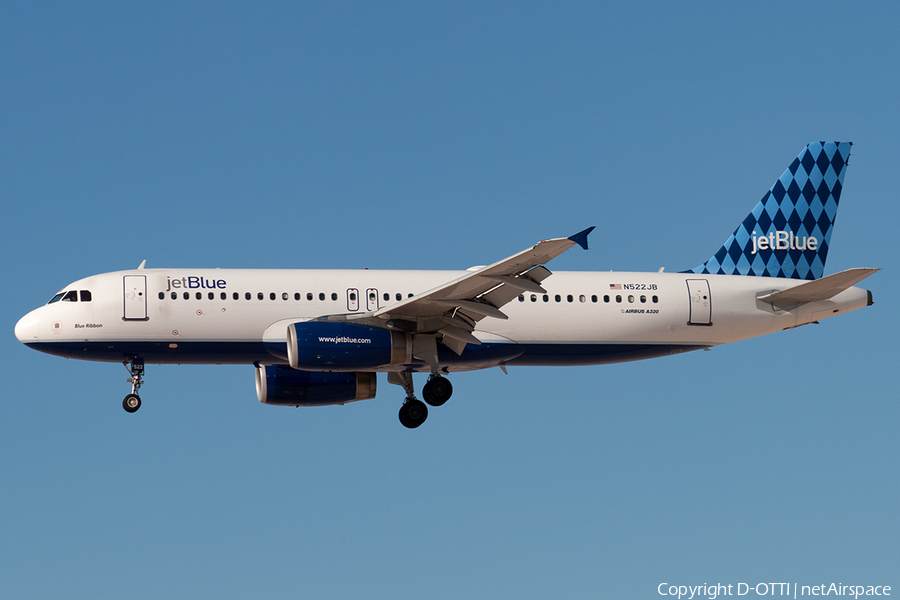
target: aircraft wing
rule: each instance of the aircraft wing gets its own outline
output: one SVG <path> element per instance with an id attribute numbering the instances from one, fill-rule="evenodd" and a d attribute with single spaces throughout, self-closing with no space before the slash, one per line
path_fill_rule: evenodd
<path id="1" fill-rule="evenodd" d="M 371 316 L 391 322 L 391 326 L 412 333 L 433 333 L 443 335 L 443 343 L 460 354 L 467 343 L 481 344 L 472 334 L 476 323 L 486 317 L 507 319 L 500 308 L 523 292 L 546 293 L 540 283 L 552 273 L 542 265 L 577 244 L 587 250 L 587 236 L 595 227 L 590 227 L 570 237 L 545 240 L 532 247 L 491 265 L 470 272 L 457 279 L 377 311 Z"/>
<path id="2" fill-rule="evenodd" d="M 779 308 L 786 308 L 811 302 L 827 300 L 858 283 L 879 270 L 874 268 L 853 268 L 818 279 L 801 284 L 797 286 L 758 297 L 758 300 L 770 303 Z"/>

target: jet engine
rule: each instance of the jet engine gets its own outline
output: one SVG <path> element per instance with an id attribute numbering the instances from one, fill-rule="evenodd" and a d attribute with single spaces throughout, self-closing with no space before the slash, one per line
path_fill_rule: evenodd
<path id="1" fill-rule="evenodd" d="M 264 366 L 257 365 L 256 370 L 256 388 L 259 401 L 265 404 L 285 406 L 320 406 L 342 404 L 349 402 L 374 398 L 376 393 L 376 374 L 372 372 L 343 373 L 300 371 L 285 366 L 275 365 Z"/>
<path id="2" fill-rule="evenodd" d="M 287 353 L 290 366 L 295 369 L 342 371 L 355 371 L 412 362 L 412 336 L 402 332 L 342 322 L 309 321 L 290 324 L 287 328 Z"/>

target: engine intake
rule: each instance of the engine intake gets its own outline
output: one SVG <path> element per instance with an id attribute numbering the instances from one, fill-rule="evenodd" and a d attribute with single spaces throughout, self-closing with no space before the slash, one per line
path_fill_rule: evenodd
<path id="1" fill-rule="evenodd" d="M 256 369 L 256 388 L 259 401 L 265 404 L 284 406 L 320 406 L 340 404 L 360 400 L 375 398 L 377 381 L 375 372 L 322 372 L 300 371 L 285 366 L 275 365 L 264 366 L 258 365 Z"/>
<path id="2" fill-rule="evenodd" d="M 412 359 L 412 336 L 401 332 L 361 325 L 339 322 L 311 321 L 291 324 L 287 327 L 287 353 L 290 366 L 295 369 L 354 371 L 409 363 Z"/>

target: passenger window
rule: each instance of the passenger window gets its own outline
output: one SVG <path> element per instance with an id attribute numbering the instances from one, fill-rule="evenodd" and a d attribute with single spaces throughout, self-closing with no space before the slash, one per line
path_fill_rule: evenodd
<path id="1" fill-rule="evenodd" d="M 532 294 L 530 298 L 531 302 L 536 302 L 537 300 L 537 299 L 536 295 Z"/>
<path id="2" fill-rule="evenodd" d="M 86 290 L 81 290 L 80 293 L 80 301 L 83 302 L 90 302 L 92 299 L 91 292 Z"/>
<path id="3" fill-rule="evenodd" d="M 238 292 L 233 292 L 232 298 L 234 299 L 232 300 L 239 300 L 239 296 L 240 297 Z"/>
<path id="4" fill-rule="evenodd" d="M 549 295 L 545 294 L 542 297 L 543 302 L 547 303 L 548 301 L 549 303 Z"/>
<path id="5" fill-rule="evenodd" d="M 569 303 L 573 302 L 573 295 L 569 294 L 568 296 L 567 294 L 567 300 Z"/>
<path id="6" fill-rule="evenodd" d="M 592 295 L 591 297 L 591 301 L 594 303 L 596 303 L 598 302 L 598 298 L 597 295 Z"/>
<path id="7" fill-rule="evenodd" d="M 172 291 L 171 294 L 171 299 L 173 300 L 177 300 L 177 292 Z"/>
<path id="8" fill-rule="evenodd" d="M 558 293 L 554 298 L 557 303 L 561 302 L 561 297 Z"/>
<path id="9" fill-rule="evenodd" d="M 73 302 L 77 302 L 77 292 L 73 290 L 68 292 L 63 296 L 62 301 Z"/>
<path id="10" fill-rule="evenodd" d="M 351 302 L 355 302 L 357 298 L 356 295 L 356 293 L 351 292 L 350 296 L 350 300 Z M 335 297 L 334 299 L 336 299 Z"/>
<path id="11" fill-rule="evenodd" d="M 269 296 L 270 300 L 274 300 L 276 299 L 276 295 L 274 292 L 270 292 Z"/>
<path id="12" fill-rule="evenodd" d="M 208 295 L 208 299 L 210 300 L 214 300 L 215 298 L 214 292 L 209 292 Z"/>
<path id="13" fill-rule="evenodd" d="M 603 299 L 605 303 L 609 303 L 610 301 L 610 296 L 608 295 L 604 295 Z"/>
<path id="14" fill-rule="evenodd" d="M 388 301 L 390 300 L 390 296 L 389 293 L 384 293 L 383 296 L 384 301 Z"/>
<path id="15" fill-rule="evenodd" d="M 294 293 L 294 300 L 296 301 L 300 301 L 301 299 L 301 295 L 298 291 L 297 293 Z"/>
<path id="16" fill-rule="evenodd" d="M 654 303 L 658 303 L 658 296 L 654 295 L 653 297 L 652 295 L 652 302 Z"/>
<path id="17" fill-rule="evenodd" d="M 160 300 L 164 300 L 165 298 L 165 292 L 159 292 L 158 296 Z"/>
<path id="18" fill-rule="evenodd" d="M 648 298 L 644 295 L 641 295 L 640 298 L 640 302 L 642 303 L 646 303 L 647 299 Z"/>
<path id="19" fill-rule="evenodd" d="M 220 299 L 222 300 L 226 300 L 227 298 L 227 293 L 225 292 L 221 292 L 220 295 Z"/>
<path id="20" fill-rule="evenodd" d="M 325 294 L 320 292 L 318 296 L 318 297 L 320 301 L 324 301 L 325 299 Z"/>
<path id="21" fill-rule="evenodd" d="M 414 294 L 412 293 L 408 293 L 408 298 L 412 298 Z"/>
<path id="22" fill-rule="evenodd" d="M 628 297 L 628 301 L 629 303 L 633 303 L 634 301 L 634 297 L 633 295 L 629 295 Z"/>
<path id="23" fill-rule="evenodd" d="M 249 301 L 251 298 L 252 297 L 250 292 L 246 292 L 245 295 L 245 299 Z"/>
<path id="24" fill-rule="evenodd" d="M 622 301 L 622 296 L 620 295 L 616 295 L 616 301 L 617 303 L 621 303 Z"/>
<path id="25" fill-rule="evenodd" d="M 313 299 L 313 294 L 310 292 L 308 292 L 307 295 L 307 299 L 308 301 L 312 301 Z"/>
<path id="26" fill-rule="evenodd" d="M 402 294 L 400 293 L 396 293 L 395 297 L 397 301 L 403 300 L 402 299 Z"/>
<path id="27" fill-rule="evenodd" d="M 264 295 L 262 292 L 258 292 L 257 297 L 259 301 L 265 300 L 264 299 Z"/>
<path id="28" fill-rule="evenodd" d="M 524 302 L 525 300 L 525 299 L 524 295 L 519 295 L 518 298 L 519 302 Z"/>
<path id="29" fill-rule="evenodd" d="M 584 303 L 586 301 L 586 297 L 584 295 L 580 295 L 579 297 L 579 301 L 582 303 Z"/>
<path id="30" fill-rule="evenodd" d="M 183 299 L 185 300 L 189 300 L 190 298 L 190 293 L 188 292 L 184 292 L 183 295 Z"/>
<path id="31" fill-rule="evenodd" d="M 200 292 L 196 292 L 195 296 L 197 300 L 201 300 L 202 298 L 202 293 Z"/>

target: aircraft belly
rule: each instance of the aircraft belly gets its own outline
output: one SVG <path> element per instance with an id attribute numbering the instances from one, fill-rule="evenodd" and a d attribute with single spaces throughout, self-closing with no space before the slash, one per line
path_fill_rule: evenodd
<path id="1" fill-rule="evenodd" d="M 26 343 L 27 347 L 49 354 L 69 358 L 102 362 L 121 362 L 131 357 L 140 356 L 145 362 L 153 364 L 251 364 L 258 361 L 267 362 L 273 358 L 266 350 L 262 341 L 202 341 L 180 342 L 167 340 L 163 341 L 123 341 L 111 340 L 107 341 L 50 341 Z"/>
<path id="2" fill-rule="evenodd" d="M 598 344 L 521 344 L 524 353 L 505 364 L 513 366 L 574 366 L 611 364 L 679 354 L 688 351 L 707 348 L 709 344 L 651 344 L 596 343 Z"/>

